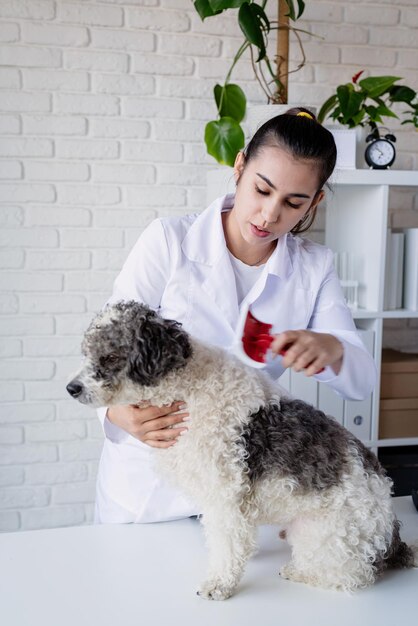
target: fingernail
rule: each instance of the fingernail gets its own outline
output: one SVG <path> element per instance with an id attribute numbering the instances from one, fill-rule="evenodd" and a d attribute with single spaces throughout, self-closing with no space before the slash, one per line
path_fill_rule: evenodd
<path id="1" fill-rule="evenodd" d="M 186 403 L 182 403 L 178 405 L 178 409 L 181 410 L 183 410 L 187 408 L 187 404 Z"/>
<path id="2" fill-rule="evenodd" d="M 188 416 L 189 417 L 184 417 L 182 421 L 185 422 L 187 422 L 191 420 L 192 419 Z"/>

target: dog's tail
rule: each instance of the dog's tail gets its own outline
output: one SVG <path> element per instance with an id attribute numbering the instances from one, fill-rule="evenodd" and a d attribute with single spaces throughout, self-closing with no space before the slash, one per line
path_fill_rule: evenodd
<path id="1" fill-rule="evenodd" d="M 392 541 L 387 553 L 385 560 L 386 567 L 392 569 L 409 568 L 418 567 L 418 546 L 410 546 L 400 539 L 400 522 L 395 518 L 393 525 Z"/>

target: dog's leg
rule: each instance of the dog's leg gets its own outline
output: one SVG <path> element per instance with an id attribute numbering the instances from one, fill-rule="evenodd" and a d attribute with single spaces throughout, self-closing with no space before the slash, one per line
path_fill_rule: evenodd
<path id="1" fill-rule="evenodd" d="M 209 569 L 207 578 L 198 591 L 198 595 L 206 599 L 221 600 L 229 598 L 232 594 L 242 576 L 246 563 L 255 550 L 256 542 L 256 527 L 242 516 L 225 508 L 214 512 L 205 513 L 202 520 L 209 552 Z"/>

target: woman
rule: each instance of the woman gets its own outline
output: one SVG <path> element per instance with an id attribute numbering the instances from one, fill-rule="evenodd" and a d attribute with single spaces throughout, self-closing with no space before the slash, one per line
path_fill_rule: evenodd
<path id="1" fill-rule="evenodd" d="M 298 236 L 312 224 L 318 206 L 324 195 L 323 189 L 335 166 L 336 150 L 332 135 L 305 109 L 293 109 L 267 122 L 257 131 L 244 152 L 237 155 L 234 168 L 237 192 L 218 199 L 201 214 L 155 220 L 141 235 L 116 280 L 111 301 L 135 299 L 159 310 L 161 316 L 182 322 L 185 330 L 207 342 L 231 349 L 241 304 L 249 303 L 256 318 L 273 325 L 275 340 L 271 348 L 276 355 L 286 347 L 285 357 L 273 360 L 266 370 L 276 380 L 288 366 L 324 382 L 345 398 L 362 399 L 371 394 L 376 378 L 375 365 L 358 336 L 333 266 L 333 253 L 325 247 Z M 175 404 L 163 407 L 143 406 L 115 406 L 99 410 L 106 437 L 98 475 L 96 509 L 96 522 L 149 522 L 173 519 L 200 514 L 193 505 L 158 478 L 153 471 L 152 448 L 169 448 L 187 431 L 187 408 L 180 399 Z"/>

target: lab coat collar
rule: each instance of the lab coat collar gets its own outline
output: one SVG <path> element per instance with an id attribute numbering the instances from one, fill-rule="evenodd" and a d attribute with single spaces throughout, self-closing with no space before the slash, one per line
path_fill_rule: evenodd
<path id="1" fill-rule="evenodd" d="M 217 199 L 197 217 L 183 240 L 182 249 L 186 256 L 192 261 L 211 266 L 217 265 L 223 258 L 227 251 L 221 216 L 222 211 L 231 209 L 234 204 L 234 194 L 228 194 Z M 288 248 L 288 235 L 283 235 L 277 242 L 276 248 L 266 264 L 267 273 L 275 275 L 281 278 L 287 278 L 292 270 L 292 264 Z"/>

